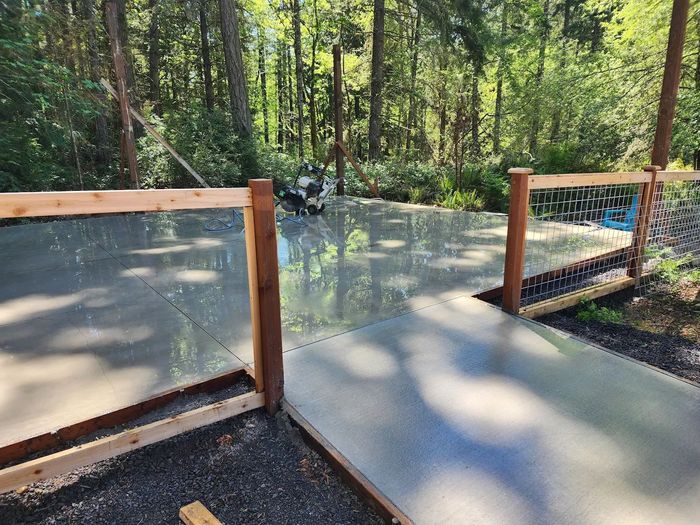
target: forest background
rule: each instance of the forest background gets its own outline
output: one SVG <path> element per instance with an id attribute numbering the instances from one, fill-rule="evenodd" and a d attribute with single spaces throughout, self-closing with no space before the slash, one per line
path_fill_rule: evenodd
<path id="1" fill-rule="evenodd" d="M 212 186 L 242 186 L 248 178 L 271 177 L 278 181 L 292 180 L 302 158 L 320 164 L 334 141 L 332 44 L 342 46 L 344 141 L 385 198 L 474 210 L 504 211 L 507 204 L 509 166 L 533 167 L 537 173 L 637 170 L 648 163 L 654 134 L 672 7 L 671 0 L 278 0 L 116 0 L 120 42 L 125 52 L 130 103 L 145 116 Z M 103 2 L 99 0 L 0 0 L 0 191 L 34 191 L 119 188 L 121 122 L 118 105 L 99 84 L 100 77 L 115 81 Z M 691 167 L 700 163 L 700 5 L 691 1 L 671 153 L 671 167 Z M 198 184 L 144 129 L 136 127 L 137 157 L 142 188 L 192 187 Z M 346 192 L 368 196 L 367 188 L 348 167 Z"/>

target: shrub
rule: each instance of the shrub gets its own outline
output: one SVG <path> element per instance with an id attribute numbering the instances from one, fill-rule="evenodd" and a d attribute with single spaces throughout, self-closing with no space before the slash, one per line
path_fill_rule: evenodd
<path id="1" fill-rule="evenodd" d="M 585 322 L 594 321 L 607 324 L 618 324 L 622 323 L 622 312 L 606 307 L 601 307 L 591 300 L 584 297 L 581 301 L 579 310 L 576 315 L 577 319 Z"/>

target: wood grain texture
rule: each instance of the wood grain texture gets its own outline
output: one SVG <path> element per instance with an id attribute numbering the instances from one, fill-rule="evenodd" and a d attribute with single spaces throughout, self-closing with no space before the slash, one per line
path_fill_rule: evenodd
<path id="1" fill-rule="evenodd" d="M 254 363 L 254 378 L 257 392 L 264 392 L 264 367 L 262 351 L 262 346 L 260 312 L 260 301 L 258 287 L 257 258 L 255 236 L 255 228 L 254 213 L 252 207 L 248 207 L 244 209 L 245 237 L 248 278 L 249 296 Z"/>
<path id="2" fill-rule="evenodd" d="M 182 507 L 179 512 L 179 519 L 186 525 L 223 525 L 199 500 Z"/>
<path id="3" fill-rule="evenodd" d="M 260 337 L 262 363 L 264 371 L 264 390 L 266 397 L 266 410 L 272 416 L 279 408 L 279 403 L 283 396 L 284 384 L 282 349 L 281 318 L 275 211 L 273 199 L 272 181 L 268 179 L 254 179 L 247 182 L 252 191 L 253 218 L 255 229 L 255 242 L 257 269 L 257 284 L 259 301 Z"/>
<path id="4" fill-rule="evenodd" d="M 520 305 L 524 267 L 529 195 L 528 184 L 532 169 L 514 168 L 508 171 L 511 176 L 511 187 L 504 271 L 503 302 L 503 310 L 512 313 L 517 313 Z"/>
<path id="5" fill-rule="evenodd" d="M 630 277 L 622 277 L 611 282 L 593 286 L 552 299 L 535 304 L 521 309 L 519 313 L 524 317 L 531 318 L 535 318 L 546 314 L 555 312 L 579 304 L 582 298 L 595 299 L 627 288 L 635 284 L 635 279 Z"/>
<path id="6" fill-rule="evenodd" d="M 0 194 L 0 218 L 10 218 L 132 212 L 148 212 L 195 209 L 244 207 L 253 205 L 249 188 L 217 188 L 215 189 L 181 189 L 84 191 L 76 192 L 21 192 Z"/>
<path id="7" fill-rule="evenodd" d="M 165 419 L 43 457 L 0 470 L 0 494 L 31 483 L 68 473 L 80 467 L 96 463 L 170 438 L 175 436 L 234 416 L 264 406 L 265 402 L 265 395 L 261 393 L 250 393 L 209 405 Z"/>
<path id="8" fill-rule="evenodd" d="M 532 175 L 529 179 L 529 186 L 530 190 L 540 189 L 605 185 L 635 183 L 643 183 L 651 181 L 651 174 L 643 172 L 622 172 L 620 173 L 597 173 L 575 174 L 541 175 Z"/>
<path id="9" fill-rule="evenodd" d="M 660 182 L 687 181 L 700 181 L 700 171 L 683 171 L 679 172 L 669 171 L 659 171 L 657 174 L 657 181 Z"/>

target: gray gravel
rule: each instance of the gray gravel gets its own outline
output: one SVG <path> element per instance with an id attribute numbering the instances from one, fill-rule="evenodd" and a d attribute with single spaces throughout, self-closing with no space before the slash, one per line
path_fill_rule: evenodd
<path id="1" fill-rule="evenodd" d="M 178 510 L 184 505 L 198 499 L 225 524 L 319 524 L 382 523 L 381 519 L 348 488 L 339 479 L 322 458 L 306 447 L 283 413 L 271 419 L 261 410 L 257 410 L 95 465 L 0 496 L 0 525 L 29 523 L 52 524 L 130 524 L 179 523 Z M 189 400 L 186 409 L 193 408 Z"/>

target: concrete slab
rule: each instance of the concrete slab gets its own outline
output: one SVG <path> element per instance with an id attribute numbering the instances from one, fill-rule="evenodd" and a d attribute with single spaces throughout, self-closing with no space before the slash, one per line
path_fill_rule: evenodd
<path id="1" fill-rule="evenodd" d="M 458 298 L 296 349 L 285 354 L 286 399 L 372 482 L 417 523 L 542 524 L 697 524 L 700 510 L 700 388 L 536 324 L 514 318 L 474 299 Z"/>
<path id="2" fill-rule="evenodd" d="M 50 399 L 51 425 L 42 432 L 146 398 L 160 391 L 252 361 L 244 236 L 240 222 L 224 232 L 206 232 L 203 224 L 216 215 L 230 221 L 230 210 L 205 210 L 196 212 L 133 214 L 0 228 L 0 268 L 4 268 L 0 289 L 0 360 L 13 364 L 0 370 L 3 392 L 0 396 L 0 445 L 28 436 L 48 421 L 35 419 L 41 411 L 42 399 Z M 507 220 L 503 215 L 469 213 L 361 199 L 333 199 L 323 215 L 306 218 L 306 227 L 283 220 L 278 231 L 284 346 L 287 350 L 419 308 L 501 284 Z M 601 233 L 595 228 L 573 225 L 559 226 L 548 224 L 548 235 L 593 239 Z M 48 357 L 60 373 L 34 375 Z M 21 399 L 30 400 L 36 410 L 15 410 Z M 77 404 L 72 389 L 83 390 L 84 398 Z M 575 257 L 575 252 L 562 249 L 557 257 Z M 596 250 L 612 249 L 604 243 L 593 243 Z M 533 235 L 545 226 L 532 224 Z M 21 335 L 33 327 L 33 334 Z"/>

